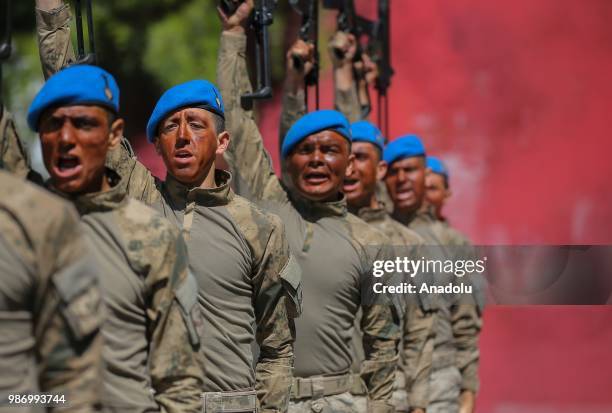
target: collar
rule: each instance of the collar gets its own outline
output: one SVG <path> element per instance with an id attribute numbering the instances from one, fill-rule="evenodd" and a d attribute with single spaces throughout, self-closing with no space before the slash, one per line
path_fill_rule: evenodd
<path id="1" fill-rule="evenodd" d="M 128 200 L 127 192 L 118 173 L 111 169 L 106 168 L 106 176 L 112 189 L 107 191 L 103 191 L 73 196 L 58 191 L 52 187 L 50 187 L 52 191 L 58 194 L 71 202 L 76 208 L 80 215 L 84 215 L 96 212 L 105 212 L 117 209 L 127 204 Z"/>
<path id="2" fill-rule="evenodd" d="M 365 207 L 361 208 L 358 212 L 358 217 L 369 223 L 373 222 L 377 222 L 385 220 L 389 215 L 383 202 L 378 201 L 379 206 L 375 208 L 369 207 Z"/>
<path id="3" fill-rule="evenodd" d="M 168 174 L 166 180 L 163 184 L 164 191 L 173 205 L 182 209 L 189 203 L 194 202 L 198 205 L 209 207 L 224 205 L 228 204 L 233 198 L 234 194 L 230 186 L 232 178 L 231 173 L 227 171 L 215 169 L 215 177 L 216 187 L 211 188 L 189 187 L 179 182 L 172 176 Z"/>
<path id="4" fill-rule="evenodd" d="M 293 205 L 304 218 L 308 220 L 315 220 L 326 217 L 343 217 L 347 215 L 347 203 L 345 195 L 342 193 L 339 200 L 327 202 L 309 200 L 300 195 L 295 191 L 291 191 L 291 201 Z"/>

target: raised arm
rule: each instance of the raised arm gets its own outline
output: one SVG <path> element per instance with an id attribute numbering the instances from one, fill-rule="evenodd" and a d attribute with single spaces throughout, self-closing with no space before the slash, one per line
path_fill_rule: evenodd
<path id="1" fill-rule="evenodd" d="M 112 149 L 107 153 L 106 166 L 115 171 L 122 177 L 122 185 L 125 185 L 127 192 L 131 197 L 139 200 L 149 205 L 153 204 L 157 200 L 161 197 L 156 184 L 156 179 L 148 169 L 137 158 L 128 140 L 124 137 L 121 142 L 117 147 Z"/>
<path id="2" fill-rule="evenodd" d="M 0 106 L 0 169 L 4 169 L 22 178 L 26 178 L 32 171 L 30 167 L 27 150 L 18 135 L 14 124 L 12 116 L 4 106 Z"/>
<path id="3" fill-rule="evenodd" d="M 234 16 L 228 18 L 222 17 L 224 29 L 221 35 L 220 46 L 217 65 L 217 82 L 224 100 L 226 125 L 231 137 L 231 141 L 228 149 L 225 153 L 225 158 L 239 180 L 238 193 L 256 202 L 262 201 L 280 203 L 288 203 L 288 197 L 273 169 L 270 157 L 263 144 L 262 138 L 253 116 L 252 110 L 243 109 L 240 102 L 240 96 L 251 91 L 251 86 L 248 74 L 246 60 L 246 36 L 241 23 L 245 22 L 252 7 L 252 0 L 242 4 Z"/>
<path id="4" fill-rule="evenodd" d="M 292 125 L 301 117 L 306 114 L 307 110 L 305 103 L 305 79 L 308 74 L 314 67 L 314 46 L 299 39 L 298 39 L 287 52 L 286 57 L 286 72 L 282 104 L 282 108 L 279 131 L 279 148 L 281 148 L 286 134 Z M 304 63 L 298 67 L 295 66 L 296 58 Z"/>
<path id="5" fill-rule="evenodd" d="M 44 75 L 46 79 L 64 67 L 75 62 L 76 59 L 71 41 L 71 31 L 70 27 L 71 15 L 69 4 L 65 4 L 63 0 L 36 0 L 36 16 L 37 34 L 40 58 Z"/>
<path id="6" fill-rule="evenodd" d="M 337 110 L 344 114 L 351 123 L 360 120 L 361 116 L 361 110 L 353 65 L 353 60 L 356 52 L 357 44 L 354 36 L 340 31 L 333 36 L 329 43 L 329 49 L 333 67 L 333 73 L 335 96 L 335 106 Z"/>

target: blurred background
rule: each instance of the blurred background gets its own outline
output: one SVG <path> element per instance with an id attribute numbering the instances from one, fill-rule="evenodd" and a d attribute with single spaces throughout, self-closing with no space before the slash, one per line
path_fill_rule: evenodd
<path id="1" fill-rule="evenodd" d="M 482 0 L 392 0 L 392 61 L 396 73 L 390 92 L 390 139 L 409 132 L 421 134 L 430 154 L 440 156 L 450 167 L 453 196 L 445 210 L 452 223 L 478 244 L 612 244 L 611 140 L 612 58 L 612 3 L 608 0 L 518 0 L 511 3 Z M 610 307 L 497 307 L 487 309 L 482 337 L 481 391 L 478 402 L 478 413 L 612 413 L 612 312 Z M 165 175 L 163 166 L 144 137 L 144 127 L 157 98 L 169 86 L 194 78 L 214 79 L 220 27 L 213 0 L 110 0 L 94 1 L 95 33 L 100 65 L 115 74 L 121 87 L 121 107 L 128 126 L 127 134 L 143 161 L 161 177 Z M 35 42 L 33 2 L 14 1 L 14 54 L 4 71 L 4 98 L 17 119 L 19 130 L 36 157 L 38 145 L 25 126 L 25 111 L 43 80 Z M 272 31 L 274 99 L 258 106 L 257 116 L 268 148 L 278 168 L 277 134 L 285 50 L 296 37 L 299 18 L 283 0 L 279 2 Z M 332 83 L 325 43 L 335 29 L 335 13 L 321 10 L 320 23 L 322 108 L 332 108 Z M 358 12 L 367 17 L 375 17 L 376 0 L 356 0 Z"/>

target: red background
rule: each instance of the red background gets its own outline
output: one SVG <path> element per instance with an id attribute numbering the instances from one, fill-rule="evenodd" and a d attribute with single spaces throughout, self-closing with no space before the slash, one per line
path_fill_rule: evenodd
<path id="1" fill-rule="evenodd" d="M 612 218 L 609 157 L 612 151 L 609 139 L 612 60 L 612 1 L 545 0 L 502 2 L 487 0 L 392 0 L 393 65 L 396 71 L 390 93 L 391 115 L 390 139 L 413 131 L 422 136 L 429 152 L 446 160 L 451 172 L 452 197 L 446 211 L 452 222 L 479 244 L 611 244 Z M 490 307 L 485 314 L 481 345 L 481 390 L 478 401 L 478 413 L 591 413 L 612 412 L 612 312 L 610 307 Z M 276 164 L 279 90 L 274 100 L 261 108 L 261 128 Z M 164 176 L 150 145 L 136 144 L 145 161 Z M 322 79 L 323 107 L 332 107 L 329 69 Z M 375 1 L 358 0 L 359 12 L 368 15 L 375 13 Z"/>

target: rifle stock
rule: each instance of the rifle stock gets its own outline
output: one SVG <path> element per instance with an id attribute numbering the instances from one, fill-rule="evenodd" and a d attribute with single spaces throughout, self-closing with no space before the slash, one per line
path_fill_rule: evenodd
<path id="1" fill-rule="evenodd" d="M 84 35 L 83 29 L 82 0 L 75 0 L 75 16 L 77 36 L 77 55 L 75 64 L 97 64 L 97 58 L 95 48 L 92 0 L 85 0 L 86 6 L 86 16 L 88 33 L 89 49 L 88 53 L 85 50 Z"/>
<path id="2" fill-rule="evenodd" d="M 315 106 L 318 111 L 319 107 L 319 61 L 318 38 L 318 28 L 319 4 L 318 0 L 308 0 L 304 1 L 294 0 L 290 0 L 290 3 L 296 12 L 302 16 L 302 21 L 298 35 L 300 39 L 314 45 L 315 60 L 313 69 L 305 76 L 305 106 L 308 111 L 308 87 L 315 86 Z M 294 67 L 298 70 L 303 70 L 304 62 L 300 56 L 292 56 Z"/>
<path id="3" fill-rule="evenodd" d="M 270 58 L 269 33 L 268 28 L 273 22 L 273 18 L 274 0 L 257 0 L 251 22 L 251 26 L 255 33 L 255 38 L 257 74 L 257 90 L 251 93 L 247 94 L 241 96 L 241 105 L 248 109 L 252 108 L 253 101 L 267 99 L 272 97 Z"/>

